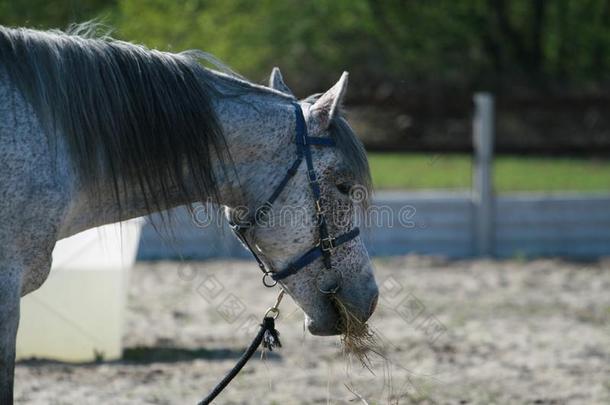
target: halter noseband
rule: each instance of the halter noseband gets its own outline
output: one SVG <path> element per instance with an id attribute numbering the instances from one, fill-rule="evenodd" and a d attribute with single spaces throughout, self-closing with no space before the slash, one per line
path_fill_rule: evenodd
<path id="1" fill-rule="evenodd" d="M 317 259 L 322 258 L 326 271 L 319 275 L 317 279 L 319 289 L 322 293 L 329 294 L 336 293 L 340 287 L 341 273 L 332 267 L 331 258 L 333 250 L 337 247 L 359 236 L 359 228 L 355 228 L 337 237 L 331 237 L 329 233 L 326 218 L 320 204 L 321 195 L 320 188 L 312 160 L 312 145 L 334 147 L 335 143 L 333 139 L 329 138 L 309 136 L 302 111 L 300 105 L 294 104 L 296 120 L 296 153 L 297 157 L 269 198 L 256 213 L 254 220 L 245 225 L 230 222 L 231 227 L 237 237 L 251 252 L 264 274 L 263 279 L 263 284 L 268 287 L 272 287 L 279 281 L 291 276 Z M 313 196 L 317 219 L 318 235 L 318 240 L 317 244 L 291 263 L 285 268 L 276 272 L 267 269 L 264 263 L 257 254 L 248 241 L 246 234 L 253 224 L 263 216 L 267 215 L 273 204 L 285 188 L 290 179 L 296 174 L 304 159 L 306 163 L 308 177 Z"/>

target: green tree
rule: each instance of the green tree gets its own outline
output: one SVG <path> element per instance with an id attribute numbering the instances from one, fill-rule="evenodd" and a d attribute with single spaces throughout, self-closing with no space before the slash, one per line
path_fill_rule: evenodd
<path id="1" fill-rule="evenodd" d="M 68 23 L 98 17 L 116 29 L 115 36 L 156 48 L 175 51 L 196 47 L 210 52 L 240 72 L 257 81 L 264 80 L 273 65 L 281 65 L 290 84 L 301 94 L 322 89 L 336 79 L 342 70 L 349 70 L 354 80 L 361 84 L 352 94 L 385 96 L 393 91 L 378 91 L 409 86 L 462 89 L 468 91 L 477 88 L 512 91 L 516 88 L 539 90 L 574 88 L 602 91 L 610 80 L 610 0 L 466 0 L 462 1 L 446 0 L 308 0 L 96 0 L 22 1 L 0 0 L 0 24 L 42 27 L 66 27 Z"/>
<path id="2" fill-rule="evenodd" d="M 34 28 L 64 28 L 73 22 L 84 21 L 109 14 L 115 7 L 117 3 L 113 0 L 56 0 L 52 1 L 46 0 L 0 0 L 0 24 L 11 26 L 26 26 Z"/>

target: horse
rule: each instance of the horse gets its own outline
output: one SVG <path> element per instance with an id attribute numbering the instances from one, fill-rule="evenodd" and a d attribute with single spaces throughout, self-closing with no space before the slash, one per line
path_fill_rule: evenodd
<path id="1" fill-rule="evenodd" d="M 340 335 L 341 315 L 333 300 L 339 299 L 359 321 L 366 322 L 376 307 L 378 290 L 369 256 L 361 238 L 351 230 L 358 203 L 349 195 L 356 186 L 370 193 L 371 181 L 365 150 L 340 110 L 349 79 L 346 72 L 327 92 L 298 100 L 284 82 L 280 69 L 274 68 L 267 86 L 255 84 L 230 71 L 208 54 L 195 50 L 173 53 L 154 50 L 99 34 L 96 27 L 87 23 L 67 31 L 0 27 L 0 262 L 0 404 L 12 404 L 13 398 L 16 332 L 18 328 L 20 298 L 42 286 L 50 271 L 52 251 L 56 241 L 90 228 L 206 201 L 222 208 L 231 224 L 243 221 L 243 211 L 255 212 L 280 182 L 286 187 L 274 196 L 273 209 L 264 210 L 268 225 L 250 224 L 243 240 L 268 270 L 265 275 L 274 275 L 315 246 L 321 253 L 278 281 L 303 311 L 309 333 L 316 335 Z M 329 292 L 320 290 L 319 277 L 328 263 L 340 276 L 340 287 Z M 294 165 L 296 135 L 305 131 L 302 141 L 307 143 L 308 165 Z M 292 206 L 311 221 L 270 221 Z M 321 216 L 328 235 L 351 234 L 339 245 L 336 240 L 321 234 Z M 318 195 L 313 205 L 312 187 L 317 187 Z M 290 177 L 285 175 L 287 167 L 292 169 Z"/>

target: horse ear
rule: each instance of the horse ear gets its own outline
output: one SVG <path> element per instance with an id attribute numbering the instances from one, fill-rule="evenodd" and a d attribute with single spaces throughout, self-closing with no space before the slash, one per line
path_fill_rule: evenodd
<path id="1" fill-rule="evenodd" d="M 343 72 L 342 76 L 336 84 L 316 101 L 311 108 L 312 115 L 316 120 L 318 124 L 322 129 L 326 129 L 329 127 L 330 123 L 337 113 L 345 95 L 347 89 L 348 79 L 348 72 Z"/>
<path id="2" fill-rule="evenodd" d="M 278 67 L 274 67 L 271 73 L 269 80 L 269 87 L 284 93 L 291 95 L 293 95 L 292 91 L 288 87 L 284 82 L 282 75 Z"/>

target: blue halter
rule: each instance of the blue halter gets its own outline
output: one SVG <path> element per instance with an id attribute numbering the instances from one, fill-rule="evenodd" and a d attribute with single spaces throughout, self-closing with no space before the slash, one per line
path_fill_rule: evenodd
<path id="1" fill-rule="evenodd" d="M 248 241 L 246 233 L 252 227 L 251 222 L 247 225 L 242 225 L 230 222 L 231 227 L 238 238 L 251 252 L 264 274 L 263 279 L 263 284 L 268 287 L 272 287 L 279 281 L 292 275 L 321 257 L 323 261 L 326 271 L 318 276 L 318 287 L 321 292 L 327 294 L 336 293 L 340 287 L 341 273 L 333 268 L 331 260 L 333 249 L 359 236 L 359 228 L 355 228 L 348 232 L 336 237 L 331 237 L 329 233 L 326 218 L 320 204 L 321 195 L 320 188 L 313 164 L 311 146 L 318 146 L 335 147 L 334 139 L 329 138 L 309 136 L 302 111 L 300 105 L 294 104 L 296 120 L 296 151 L 297 157 L 269 198 L 256 213 L 254 220 L 259 220 L 263 216 L 267 214 L 276 200 L 285 188 L 289 181 L 297 172 L 304 159 L 306 163 L 308 178 L 313 195 L 318 227 L 318 241 L 315 246 L 310 249 L 283 269 L 275 272 L 267 269 L 264 263 L 256 253 Z"/>

